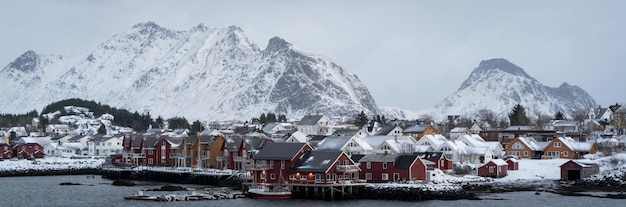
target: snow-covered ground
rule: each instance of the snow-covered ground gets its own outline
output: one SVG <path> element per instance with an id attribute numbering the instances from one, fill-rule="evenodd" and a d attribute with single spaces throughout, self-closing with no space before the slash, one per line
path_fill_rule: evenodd
<path id="1" fill-rule="evenodd" d="M 48 157 L 40 159 L 33 160 L 8 160 L 0 161 L 0 172 L 11 171 L 36 170 L 67 170 L 84 169 L 88 169 L 99 168 L 103 164 L 105 160 L 103 159 L 90 158 L 86 159 L 74 159 L 58 157 Z"/>

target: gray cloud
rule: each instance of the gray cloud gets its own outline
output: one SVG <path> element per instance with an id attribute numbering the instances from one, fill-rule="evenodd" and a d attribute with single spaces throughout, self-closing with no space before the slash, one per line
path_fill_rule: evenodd
<path id="1" fill-rule="evenodd" d="M 456 90 L 481 60 L 498 57 L 506 58 L 525 69 L 529 74 L 548 86 L 558 87 L 563 81 L 579 86 L 586 90 L 604 106 L 617 102 L 624 103 L 626 98 L 621 92 L 620 66 L 626 65 L 626 17 L 622 11 L 626 4 L 622 1 L 525 1 L 521 2 L 499 1 L 447 1 L 443 2 L 401 1 L 275 1 L 226 1 L 222 2 L 204 1 L 20 1 L 4 2 L 0 10 L 0 27 L 4 29 L 0 34 L 0 65 L 6 65 L 28 49 L 44 54 L 71 55 L 90 49 L 139 22 L 152 21 L 171 29 L 185 30 L 202 23 L 212 27 L 241 26 L 248 36 L 262 48 L 272 36 L 280 36 L 302 49 L 329 57 L 359 77 L 368 87 L 379 105 L 415 110 L 430 107 Z"/>

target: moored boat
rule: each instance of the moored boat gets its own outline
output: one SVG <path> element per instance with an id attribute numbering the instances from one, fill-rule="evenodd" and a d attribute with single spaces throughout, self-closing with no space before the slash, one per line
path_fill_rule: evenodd
<path id="1" fill-rule="evenodd" d="M 268 184 L 257 184 L 259 185 L 254 185 L 248 190 L 248 194 L 253 198 L 260 199 L 290 199 L 291 197 L 291 192 L 288 187 L 278 185 Z"/>

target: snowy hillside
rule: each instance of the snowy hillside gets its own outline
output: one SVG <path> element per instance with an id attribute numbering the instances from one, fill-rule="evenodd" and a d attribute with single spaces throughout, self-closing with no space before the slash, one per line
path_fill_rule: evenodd
<path id="1" fill-rule="evenodd" d="M 136 24 L 130 30 L 116 35 L 95 48 L 74 56 L 41 55 L 29 50 L 0 71 L 0 82 L 4 83 L 0 91 L 5 96 L 0 101 L 0 113 L 23 113 L 34 109 L 39 110 L 51 102 L 72 98 L 90 100 L 133 111 L 145 112 L 166 117 L 183 116 L 189 119 L 216 120 L 247 119 L 269 112 L 280 113 L 295 117 L 313 113 L 323 113 L 331 115 L 353 115 L 363 110 L 369 113 L 377 113 L 377 107 L 367 88 L 355 76 L 325 57 L 308 53 L 277 37 L 271 39 L 266 49 L 262 50 L 248 39 L 239 27 L 211 28 L 201 24 L 186 31 L 173 31 L 151 22 Z"/>
<path id="2" fill-rule="evenodd" d="M 480 109 L 488 109 L 492 111 L 500 117 L 505 117 L 510 112 L 514 105 L 520 104 L 526 108 L 527 115 L 531 118 L 535 118 L 541 115 L 553 116 L 558 111 L 568 115 L 577 110 L 597 105 L 595 100 L 581 88 L 564 83 L 558 88 L 549 87 L 543 85 L 529 75 L 521 68 L 505 59 L 491 59 L 482 61 L 479 65 L 461 85 L 459 89 L 432 108 L 418 112 L 418 114 L 428 114 L 432 116 L 437 120 L 441 120 L 448 115 L 459 115 L 473 117 Z"/>

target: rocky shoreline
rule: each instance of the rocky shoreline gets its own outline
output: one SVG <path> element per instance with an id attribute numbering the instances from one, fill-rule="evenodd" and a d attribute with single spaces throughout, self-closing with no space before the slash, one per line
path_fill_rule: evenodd
<path id="1" fill-rule="evenodd" d="M 62 175 L 79 175 L 100 174 L 100 168 L 85 168 L 83 169 L 34 169 L 18 170 L 4 171 L 0 171 L 0 177 L 6 177 L 27 176 L 39 176 Z"/>

